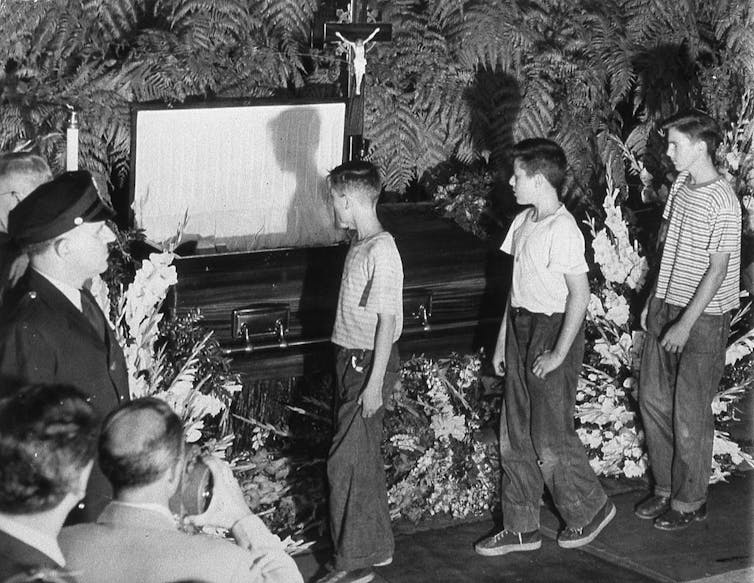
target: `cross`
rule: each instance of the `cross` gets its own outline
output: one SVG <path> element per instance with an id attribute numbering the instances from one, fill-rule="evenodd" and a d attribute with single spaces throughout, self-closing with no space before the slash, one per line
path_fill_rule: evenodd
<path id="1" fill-rule="evenodd" d="M 360 95 L 362 80 L 366 70 L 366 52 L 372 47 L 367 45 L 372 41 L 386 41 L 391 39 L 392 25 L 388 23 L 325 23 L 325 42 L 339 40 L 345 44 L 348 49 L 349 63 L 354 75 L 354 85 L 349 84 L 349 95 Z"/>
<path id="2" fill-rule="evenodd" d="M 390 41 L 392 37 L 392 23 L 380 23 L 366 22 L 366 2 L 362 0 L 352 0 L 350 7 L 351 23 L 338 22 L 325 22 L 324 27 L 324 42 L 342 42 L 348 50 L 348 61 L 349 67 L 347 81 L 349 104 L 346 123 L 346 134 L 349 139 L 349 160 L 360 156 L 362 146 L 364 107 L 362 85 L 367 63 L 366 54 L 374 42 Z"/>

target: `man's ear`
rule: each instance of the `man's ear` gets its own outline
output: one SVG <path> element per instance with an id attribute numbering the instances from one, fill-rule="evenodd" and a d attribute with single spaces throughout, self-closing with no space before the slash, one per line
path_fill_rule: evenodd
<path id="1" fill-rule="evenodd" d="M 61 257 L 66 257 L 70 252 L 70 242 L 67 237 L 62 237 L 53 241 L 52 246 L 55 254 Z"/>

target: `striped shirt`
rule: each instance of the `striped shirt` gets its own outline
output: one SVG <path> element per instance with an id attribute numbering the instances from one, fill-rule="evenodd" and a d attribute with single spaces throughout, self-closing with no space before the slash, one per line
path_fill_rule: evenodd
<path id="1" fill-rule="evenodd" d="M 663 215 L 668 224 L 657 284 L 656 297 L 676 306 L 685 306 L 689 304 L 709 266 L 709 255 L 713 253 L 730 253 L 727 271 L 723 282 L 705 309 L 707 314 L 722 314 L 738 307 L 739 294 L 741 232 L 741 209 L 737 198 L 728 182 L 722 177 L 704 184 L 689 184 L 689 172 L 681 172 L 671 188 Z"/>
<path id="2" fill-rule="evenodd" d="M 393 341 L 397 341 L 401 334 L 403 325 L 403 306 L 402 302 L 403 280 L 402 262 L 393 238 L 389 233 L 383 231 L 367 238 L 353 242 L 346 257 L 341 283 L 334 327 L 331 339 L 333 343 L 346 348 L 373 350 L 377 323 L 377 314 L 391 314 L 396 316 L 396 320 Z"/>

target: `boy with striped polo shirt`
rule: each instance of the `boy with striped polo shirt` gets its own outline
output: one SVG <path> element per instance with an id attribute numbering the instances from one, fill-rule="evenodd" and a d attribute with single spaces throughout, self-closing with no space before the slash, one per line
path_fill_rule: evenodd
<path id="1" fill-rule="evenodd" d="M 320 579 L 320 583 L 366 583 L 375 577 L 372 567 L 389 564 L 392 560 L 394 541 L 391 527 L 381 446 L 383 429 L 384 405 L 399 378 L 399 361 L 396 343 L 401 334 L 403 322 L 402 307 L 403 272 L 401 259 L 392 236 L 384 230 L 376 214 L 376 205 L 381 189 L 379 174 L 375 166 L 368 162 L 352 161 L 338 166 L 329 174 L 330 190 L 337 224 L 355 233 L 345 261 L 332 337 L 335 348 L 336 378 L 339 402 L 336 431 L 328 458 L 327 469 L 330 492 L 329 504 L 331 536 L 335 550 L 334 570 Z"/>
<path id="2" fill-rule="evenodd" d="M 655 485 L 653 494 L 635 508 L 638 518 L 654 520 L 654 527 L 663 530 L 679 530 L 706 518 L 706 496 L 711 465 L 714 427 L 711 405 L 723 372 L 731 311 L 738 306 L 740 265 L 741 217 L 740 205 L 729 183 L 717 172 L 713 158 L 722 135 L 713 118 L 698 112 L 677 114 L 664 123 L 668 142 L 667 153 L 679 173 L 670 191 L 663 215 L 660 239 L 664 244 L 656 287 L 642 313 L 642 324 L 647 332 L 641 363 L 639 401 Z"/>

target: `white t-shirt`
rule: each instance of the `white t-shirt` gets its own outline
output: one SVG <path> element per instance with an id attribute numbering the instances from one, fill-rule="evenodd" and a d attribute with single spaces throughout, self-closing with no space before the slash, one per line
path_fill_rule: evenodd
<path id="1" fill-rule="evenodd" d="M 583 236 L 570 212 L 562 205 L 555 213 L 539 221 L 534 220 L 535 209 L 531 208 L 524 210 L 516 216 L 501 247 L 502 251 L 514 256 L 514 262 L 511 292 L 511 306 L 543 314 L 564 313 L 568 291 L 564 275 L 585 273 L 589 270 L 584 255 L 585 246 Z"/>

